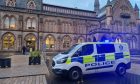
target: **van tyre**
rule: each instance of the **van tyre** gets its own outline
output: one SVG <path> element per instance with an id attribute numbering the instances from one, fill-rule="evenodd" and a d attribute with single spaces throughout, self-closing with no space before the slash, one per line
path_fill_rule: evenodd
<path id="1" fill-rule="evenodd" d="M 117 66 L 119 67 L 116 68 L 116 73 L 120 76 L 124 76 L 126 73 L 126 65 L 125 64 L 121 64 Z"/>
<path id="2" fill-rule="evenodd" d="M 74 67 L 75 68 L 71 68 L 68 74 L 70 79 L 74 81 L 80 79 L 82 75 L 82 72 L 80 68 Z"/>

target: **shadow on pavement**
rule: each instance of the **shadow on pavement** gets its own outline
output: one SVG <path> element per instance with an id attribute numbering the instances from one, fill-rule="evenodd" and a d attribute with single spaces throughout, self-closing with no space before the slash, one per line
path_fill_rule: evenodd
<path id="1" fill-rule="evenodd" d="M 51 77 L 49 81 L 50 81 L 49 84 L 140 84 L 140 76 L 132 74 L 127 73 L 124 77 L 120 77 L 116 75 L 113 73 L 99 73 L 101 74 L 97 74 L 85 75 L 82 80 L 77 81 L 73 81 L 69 80 L 66 76 L 65 78 L 63 77 L 57 77 L 53 75 L 53 77 Z"/>

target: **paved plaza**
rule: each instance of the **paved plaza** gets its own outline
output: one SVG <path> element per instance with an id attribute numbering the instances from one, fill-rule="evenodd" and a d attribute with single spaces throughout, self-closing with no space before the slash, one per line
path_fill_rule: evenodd
<path id="1" fill-rule="evenodd" d="M 58 77 L 55 76 L 51 71 L 51 60 L 53 56 L 49 56 L 43 57 L 42 56 L 41 65 L 28 65 L 29 56 L 27 55 L 14 55 L 10 58 L 12 58 L 12 67 L 10 68 L 0 69 L 0 84 L 76 84 L 79 82 L 74 82 L 64 78 Z M 138 56 L 132 56 L 131 59 L 132 63 L 132 67 L 131 69 L 127 71 L 127 73 L 125 77 L 121 78 L 117 76 L 112 73 L 96 74 L 92 75 L 84 76 L 82 84 L 93 84 L 93 82 L 96 82 L 96 84 L 101 84 L 105 82 L 109 84 L 138 84 L 140 81 L 139 82 L 140 76 L 140 57 Z M 47 65 L 46 66 L 45 60 L 47 61 Z M 104 81 L 99 81 L 99 79 L 101 79 Z M 106 76 L 106 75 L 108 75 L 107 79 Z M 112 81 L 109 80 L 111 79 Z"/>
<path id="2" fill-rule="evenodd" d="M 46 84 L 44 81 L 45 79 L 46 81 L 46 76 L 49 76 L 49 72 L 45 62 L 42 56 L 41 61 L 41 65 L 28 65 L 29 56 L 27 55 L 13 55 L 15 56 L 11 56 L 11 68 L 6 68 L 0 69 L 0 84 Z M 44 83 L 39 82 L 41 83 L 35 83 L 35 81 L 38 82 L 36 79 L 43 79 L 43 82 Z M 30 80 L 30 81 L 34 82 L 32 83 L 28 82 L 28 77 Z M 7 80 L 9 81 L 6 81 Z M 17 83 L 16 82 L 17 80 Z"/>
<path id="3" fill-rule="evenodd" d="M 45 75 L 40 75 L 36 76 L 30 76 L 20 77 L 16 77 L 14 78 L 15 77 L 12 78 L 0 79 L 0 84 L 47 84 L 46 77 Z"/>

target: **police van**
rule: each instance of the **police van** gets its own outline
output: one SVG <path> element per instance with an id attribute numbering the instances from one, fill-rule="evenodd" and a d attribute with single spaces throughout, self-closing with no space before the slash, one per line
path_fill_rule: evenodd
<path id="1" fill-rule="evenodd" d="M 78 80 L 78 79 L 83 76 L 81 75 L 96 73 L 106 72 L 110 72 L 115 71 L 118 75 L 122 76 L 125 75 L 126 71 L 126 70 L 131 68 L 130 56 L 130 52 L 127 43 L 115 43 L 109 42 L 111 43 L 99 42 L 86 42 L 84 43 L 76 44 L 71 47 L 71 48 L 64 52 L 60 53 L 53 58 L 52 67 L 53 72 L 57 75 L 64 75 L 68 76 L 71 80 Z"/>

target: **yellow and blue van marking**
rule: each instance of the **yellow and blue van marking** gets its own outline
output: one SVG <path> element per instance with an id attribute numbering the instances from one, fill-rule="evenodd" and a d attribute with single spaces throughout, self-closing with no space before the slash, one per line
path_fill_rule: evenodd
<path id="1" fill-rule="evenodd" d="M 87 68 L 87 70 L 97 69 L 104 68 L 113 67 L 113 64 L 116 62 L 114 61 L 122 58 L 130 58 L 130 54 L 127 52 L 123 53 L 118 53 L 104 54 L 92 56 L 92 55 L 78 57 L 68 58 L 66 62 L 66 64 L 71 64 L 71 62 L 78 62 L 82 64 L 85 64 L 85 67 L 93 67 L 91 68 Z"/>

